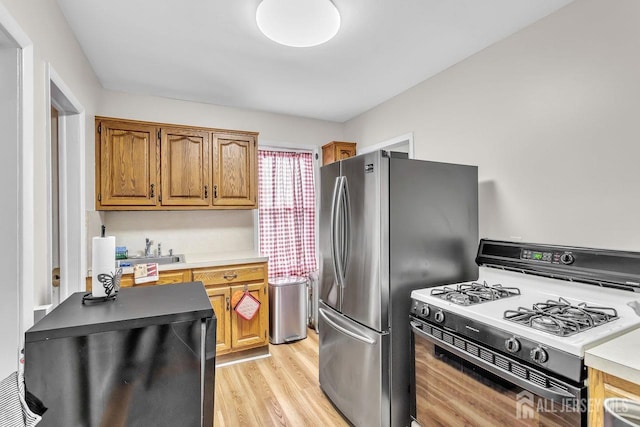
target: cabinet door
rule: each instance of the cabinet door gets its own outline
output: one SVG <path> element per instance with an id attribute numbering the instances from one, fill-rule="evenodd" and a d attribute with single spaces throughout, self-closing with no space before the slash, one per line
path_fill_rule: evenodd
<path id="1" fill-rule="evenodd" d="M 206 291 L 209 297 L 213 309 L 216 315 L 217 322 L 216 335 L 216 355 L 220 355 L 228 352 L 231 348 L 231 333 L 230 310 L 230 289 L 226 286 L 219 287 L 206 287 Z"/>
<path id="2" fill-rule="evenodd" d="M 210 171 L 210 153 L 209 132 L 187 129 L 163 128 L 161 132 L 161 176 L 162 196 L 161 205 L 166 206 L 206 206 L 210 205 L 211 176 Z"/>
<path id="3" fill-rule="evenodd" d="M 158 174 L 157 155 L 158 147 L 156 135 L 158 128 L 148 125 L 104 120 L 96 122 L 97 138 L 96 155 L 98 163 L 96 170 L 96 207 L 133 205 L 138 206 L 155 206 L 156 202 Z"/>
<path id="4" fill-rule="evenodd" d="M 220 206 L 253 208 L 257 207 L 257 161 L 256 138 L 252 135 L 217 134 L 213 133 L 213 184 L 214 188 L 213 199 L 213 206 Z"/>
<path id="5" fill-rule="evenodd" d="M 355 156 L 355 146 L 350 144 L 337 144 L 336 147 L 336 152 L 335 156 L 337 160 L 341 160 L 349 158 Z"/>
<path id="6" fill-rule="evenodd" d="M 268 315 L 269 309 L 267 290 L 267 286 L 265 282 L 261 283 L 247 285 L 247 289 L 251 295 L 261 303 L 259 311 L 251 320 L 247 320 L 241 317 L 234 311 L 231 312 L 232 348 L 235 350 L 246 348 L 257 347 L 263 345 L 268 344 L 268 326 L 269 319 Z M 231 291 L 231 296 L 238 291 L 244 291 L 245 285 L 235 285 L 230 287 Z"/>
<path id="7" fill-rule="evenodd" d="M 595 402 L 600 402 L 600 404 L 590 406 L 589 411 L 589 426 L 602 426 L 604 422 L 604 408 L 601 402 L 608 398 L 620 398 L 640 401 L 640 385 L 590 367 L 588 368 L 589 386 L 588 392 L 590 401 Z"/>

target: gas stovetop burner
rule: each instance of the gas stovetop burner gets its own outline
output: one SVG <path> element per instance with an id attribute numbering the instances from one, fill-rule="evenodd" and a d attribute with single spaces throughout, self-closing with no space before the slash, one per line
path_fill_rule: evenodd
<path id="1" fill-rule="evenodd" d="M 471 283 L 462 283 L 455 286 L 455 288 L 449 287 L 438 288 L 431 290 L 431 295 L 436 296 L 442 299 L 447 300 L 460 305 L 472 305 L 495 300 L 506 298 L 511 296 L 520 295 L 520 289 L 512 287 L 504 287 L 500 284 L 493 285 L 489 285 L 485 282 L 481 283 L 473 282 Z"/>
<path id="2" fill-rule="evenodd" d="M 520 307 L 516 310 L 508 310 L 503 313 L 505 319 L 549 333 L 561 336 L 569 336 L 614 320 L 618 318 L 617 312 L 614 308 L 590 306 L 585 303 L 574 305 L 562 298 L 556 300 L 548 300 L 547 302 L 534 304 L 531 309 Z"/>

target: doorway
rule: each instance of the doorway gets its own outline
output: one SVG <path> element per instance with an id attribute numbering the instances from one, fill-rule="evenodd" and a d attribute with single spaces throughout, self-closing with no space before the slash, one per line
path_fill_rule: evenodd
<path id="1" fill-rule="evenodd" d="M 44 298 L 53 308 L 74 292 L 84 290 L 86 267 L 85 215 L 85 187 L 84 183 L 85 169 L 84 129 L 85 121 L 84 108 L 49 63 L 47 67 L 48 95 L 51 112 L 48 116 L 47 123 L 49 142 L 47 152 L 47 192 L 48 266 L 49 278 Z"/>
<path id="2" fill-rule="evenodd" d="M 50 120 L 51 124 L 50 141 L 50 173 L 49 180 L 51 187 L 51 192 L 50 196 L 51 204 L 51 218 L 49 218 L 51 226 L 51 237 L 49 246 L 49 250 L 51 261 L 51 274 L 48 288 L 50 289 L 47 296 L 51 306 L 51 309 L 56 307 L 60 301 L 60 291 L 59 293 L 61 279 L 60 260 L 60 240 L 59 235 L 60 226 L 59 203 L 59 128 L 58 123 L 60 114 L 55 105 L 51 105 L 51 111 Z"/>

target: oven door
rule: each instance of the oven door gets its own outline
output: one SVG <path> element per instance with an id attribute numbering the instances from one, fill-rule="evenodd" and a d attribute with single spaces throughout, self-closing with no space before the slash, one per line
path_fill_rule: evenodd
<path id="1" fill-rule="evenodd" d="M 583 404 L 586 400 L 586 387 L 577 387 L 545 374 L 463 338 L 426 323 L 411 320 L 412 336 L 412 415 L 421 426 L 452 426 L 456 425 L 475 426 L 587 426 L 587 413 Z"/>

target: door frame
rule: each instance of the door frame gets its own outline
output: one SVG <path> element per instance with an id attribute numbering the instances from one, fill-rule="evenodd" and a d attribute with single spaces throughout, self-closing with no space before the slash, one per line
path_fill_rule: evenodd
<path id="1" fill-rule="evenodd" d="M 62 274 L 59 290 L 59 302 L 63 301 L 71 294 L 85 289 L 86 256 L 85 199 L 85 112 L 83 107 L 49 62 L 46 66 L 46 122 L 46 160 L 47 176 L 51 176 L 51 118 L 50 109 L 53 105 L 59 112 L 58 123 L 59 223 L 59 263 Z M 52 213 L 53 209 L 51 180 L 47 180 L 47 248 L 51 247 L 53 230 L 52 221 Z M 47 273 L 52 271 L 52 255 L 48 249 L 47 264 Z M 53 292 L 49 277 L 47 281 L 49 302 L 52 302 Z"/>
<path id="2" fill-rule="evenodd" d="M 408 158 L 413 160 L 414 156 L 414 146 L 413 131 L 405 134 L 392 138 L 370 146 L 366 146 L 361 149 L 357 149 L 357 155 L 362 154 L 369 153 L 374 151 L 381 150 L 392 151 L 394 148 L 407 143 L 409 144 L 409 149 Z"/>
<path id="3" fill-rule="evenodd" d="M 19 65 L 17 86 L 18 92 L 18 121 L 17 125 L 18 137 L 15 142 L 18 147 L 18 201 L 18 281 L 16 285 L 18 289 L 18 301 L 16 301 L 18 309 L 17 329 L 19 347 L 17 351 L 24 346 L 24 333 L 33 323 L 35 252 L 34 213 L 34 102 L 34 52 L 33 43 L 5 7 L 0 2 L 0 30 L 7 34 L 16 43 Z"/>

